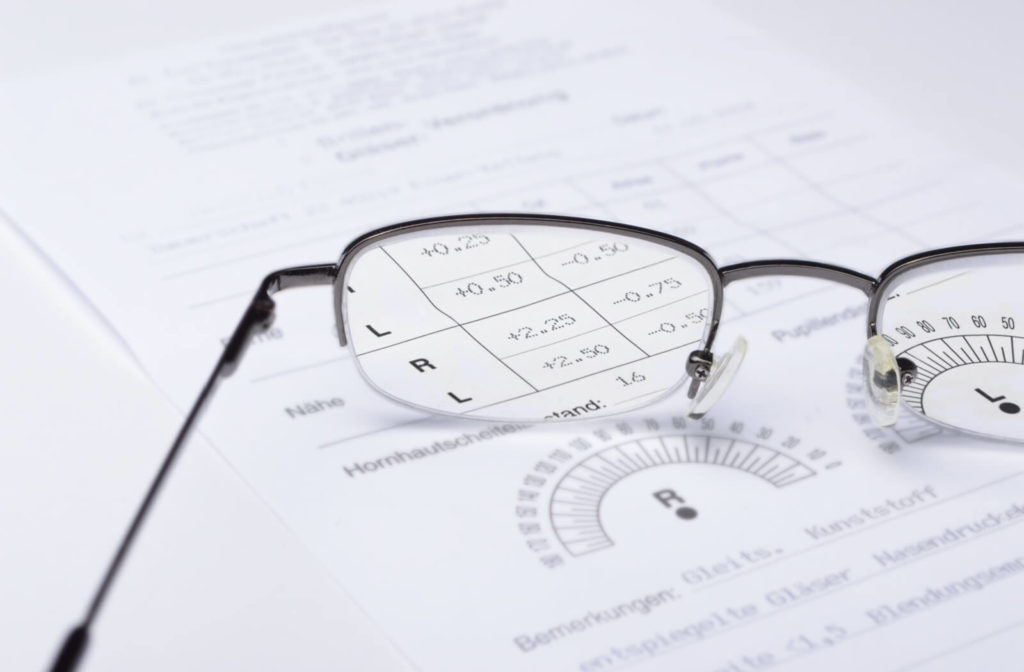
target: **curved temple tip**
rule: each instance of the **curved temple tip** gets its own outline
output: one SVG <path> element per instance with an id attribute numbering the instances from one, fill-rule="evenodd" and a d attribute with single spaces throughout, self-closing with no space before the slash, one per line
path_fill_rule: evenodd
<path id="1" fill-rule="evenodd" d="M 75 670 L 87 646 L 89 637 L 87 626 L 79 625 L 69 632 L 49 672 L 71 672 Z"/>

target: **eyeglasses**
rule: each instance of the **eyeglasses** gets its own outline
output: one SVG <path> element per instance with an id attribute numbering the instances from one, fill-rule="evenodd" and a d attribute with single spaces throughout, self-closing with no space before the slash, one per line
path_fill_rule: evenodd
<path id="1" fill-rule="evenodd" d="M 741 339 L 724 354 L 715 354 L 715 340 L 723 309 L 724 287 L 735 281 L 769 275 L 805 276 L 833 281 L 859 289 L 869 297 L 864 373 L 870 408 L 879 426 L 894 425 L 899 401 L 930 420 L 963 431 L 1005 440 L 1024 441 L 1024 337 L 1016 334 L 1024 271 L 1024 243 L 999 243 L 943 248 L 893 262 L 878 278 L 835 265 L 797 260 L 759 260 L 718 267 L 703 249 L 671 235 L 627 225 L 583 218 L 521 214 L 486 214 L 425 219 L 379 229 L 352 241 L 337 264 L 303 266 L 273 272 L 262 282 L 180 430 L 107 571 L 81 624 L 69 633 L 52 670 L 73 670 L 86 646 L 90 626 L 155 496 L 219 380 L 233 373 L 253 336 L 269 327 L 274 317 L 273 293 L 293 287 L 332 284 L 340 345 L 350 347 L 362 375 L 375 390 L 392 400 L 433 413 L 478 419 L 538 422 L 598 417 L 632 410 L 664 398 L 686 384 L 691 417 L 703 416 L 721 396 L 742 361 L 746 343 Z"/>

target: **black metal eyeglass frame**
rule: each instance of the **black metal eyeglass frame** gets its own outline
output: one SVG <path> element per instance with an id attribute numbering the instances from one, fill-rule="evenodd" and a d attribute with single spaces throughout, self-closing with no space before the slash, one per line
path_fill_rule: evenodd
<path id="1" fill-rule="evenodd" d="M 877 322 L 887 288 L 904 273 L 937 262 L 954 259 L 1024 251 L 1024 242 L 1010 242 L 964 245 L 926 251 L 902 258 L 891 264 L 876 278 L 846 267 L 814 261 L 787 259 L 770 259 L 745 262 L 718 267 L 706 251 L 682 238 L 645 228 L 589 218 L 532 214 L 467 214 L 416 220 L 380 228 L 360 236 L 346 247 L 337 263 L 297 266 L 272 272 L 262 281 L 178 432 L 125 533 L 81 622 L 68 633 L 51 668 L 52 672 L 67 672 L 76 668 L 88 643 L 90 627 L 96 619 L 109 589 L 169 472 L 220 380 L 229 376 L 237 369 L 246 348 L 254 336 L 270 327 L 275 313 L 274 294 L 290 288 L 319 285 L 331 285 L 340 346 L 347 346 L 344 321 L 345 280 L 349 266 L 362 250 L 397 236 L 436 229 L 488 225 L 542 226 L 576 228 L 615 233 L 640 239 L 667 247 L 694 259 L 707 271 L 712 284 L 713 299 L 703 347 L 690 353 L 686 372 L 692 379 L 689 396 L 693 396 L 709 374 L 713 359 L 712 349 L 720 321 L 725 286 L 735 281 L 766 276 L 794 276 L 815 278 L 840 283 L 860 290 L 869 298 L 867 329 L 868 339 L 878 334 Z M 900 361 L 900 375 L 905 381 L 913 378 L 913 368 L 908 362 Z"/>

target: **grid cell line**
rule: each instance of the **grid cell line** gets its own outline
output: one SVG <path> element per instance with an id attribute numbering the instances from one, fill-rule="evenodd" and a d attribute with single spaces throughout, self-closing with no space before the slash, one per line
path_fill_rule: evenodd
<path id="1" fill-rule="evenodd" d="M 525 398 L 542 391 L 546 391 L 574 383 L 584 379 L 634 364 L 649 358 L 641 357 L 634 360 L 611 366 L 605 369 L 599 370 L 576 378 L 550 385 L 534 392 L 527 393 L 498 402 L 495 402 L 477 407 L 472 411 L 477 412 L 500 404 Z M 657 356 L 692 345 L 696 341 L 676 347 L 658 354 Z M 640 395 L 638 398 L 649 395 Z"/>
<path id="2" fill-rule="evenodd" d="M 787 241 L 775 235 L 769 230 L 759 228 L 743 221 L 730 209 L 709 194 L 695 182 L 685 178 L 666 162 L 662 165 L 677 178 L 681 186 L 692 189 L 694 193 L 710 205 L 725 218 L 739 226 L 748 229 L 755 235 L 763 235 L 795 253 L 797 257 L 805 256 L 804 251 L 799 249 Z M 727 181 L 732 176 L 722 176 L 719 181 Z"/>
<path id="3" fill-rule="evenodd" d="M 849 203 L 837 197 L 792 164 L 768 149 L 753 136 L 748 136 L 747 140 L 782 168 L 805 183 L 812 190 L 850 214 L 881 227 L 890 233 L 898 235 L 913 243 L 923 249 L 927 244 L 900 226 L 896 226 L 885 220 L 869 213 L 861 206 Z M 870 237 L 866 235 L 861 237 L 861 241 Z"/>
<path id="4" fill-rule="evenodd" d="M 578 174 L 569 176 L 564 179 L 564 183 L 574 190 L 583 197 L 590 206 L 603 213 L 605 217 L 614 220 L 614 214 L 606 202 L 597 199 L 592 196 L 577 183 L 577 179 L 583 176 Z"/>
<path id="5" fill-rule="evenodd" d="M 396 260 L 381 246 L 382 252 L 401 270 L 412 283 L 424 296 L 434 309 L 449 319 L 456 323 L 457 326 L 462 329 L 464 333 L 517 377 L 536 392 L 537 388 L 530 383 L 511 367 L 498 357 L 489 349 L 481 343 L 459 322 L 443 311 L 438 308 L 426 293 Z"/>
<path id="6" fill-rule="evenodd" d="M 522 264 L 526 260 L 518 260 L 513 262 L 475 272 L 464 276 L 448 279 L 419 288 L 422 290 L 433 289 L 445 285 L 461 281 L 513 267 Z"/>
<path id="7" fill-rule="evenodd" d="M 595 313 L 611 328 L 615 331 L 646 357 L 650 357 L 650 354 L 625 335 L 599 311 L 583 298 L 574 290 L 560 280 L 548 274 L 516 236 L 512 235 L 513 240 L 522 248 L 524 252 L 543 274 L 555 282 L 562 286 Z M 591 286 L 607 280 L 608 278 L 602 280 L 591 284 Z"/>
<path id="8" fill-rule="evenodd" d="M 836 115 L 833 110 L 823 110 L 796 118 L 777 122 L 758 128 L 748 130 L 745 135 L 730 136 L 672 150 L 667 153 L 660 153 L 644 158 L 638 158 L 631 161 L 584 172 L 579 172 L 563 177 L 560 181 L 567 183 L 588 201 L 592 207 L 603 209 L 605 205 L 628 199 L 631 197 L 604 200 L 593 197 L 585 190 L 574 183 L 576 179 L 592 177 L 617 170 L 638 167 L 652 163 L 656 164 L 704 153 L 710 150 L 742 140 L 748 135 L 767 134 L 795 126 L 802 126 L 812 122 L 833 119 Z M 547 182 L 541 182 L 530 186 L 538 186 Z"/>
<path id="9" fill-rule="evenodd" d="M 595 200 L 572 182 L 578 177 L 595 174 L 587 172 L 537 182 L 489 193 L 483 200 L 495 196 L 502 196 L 530 190 L 536 187 L 559 184 L 567 185 L 585 199 L 591 206 L 610 215 L 604 203 Z M 219 259 L 216 263 L 184 271 L 174 275 L 196 273 L 246 261 L 254 257 L 269 255 L 281 250 L 282 246 L 276 246 L 255 250 L 244 255 Z M 790 120 L 783 121 L 749 131 L 754 135 L 771 132 L 821 119 L 830 119 L 836 114 L 828 109 L 818 112 Z M 669 160 L 735 141 L 739 137 L 731 137 L 690 147 L 685 149 L 656 157 L 651 160 Z M 284 246 L 288 248 L 299 248 L 338 238 L 337 232 L 296 241 Z M 465 206 L 467 202 L 448 202 L 439 210 L 456 211 Z M 247 290 L 234 295 L 221 297 L 221 300 L 250 295 L 251 291 Z M 612 168 L 626 167 L 647 162 L 638 161 L 617 165 Z M 325 217 L 322 224 L 334 226 L 336 222 L 334 218 Z M 415 198 L 405 197 L 398 202 L 405 203 L 415 202 Z M 204 303 L 190 306 L 196 308 L 205 307 Z M 165 276 L 161 281 L 169 281 L 172 276 Z M 470 205 L 476 204 L 473 200 Z"/>

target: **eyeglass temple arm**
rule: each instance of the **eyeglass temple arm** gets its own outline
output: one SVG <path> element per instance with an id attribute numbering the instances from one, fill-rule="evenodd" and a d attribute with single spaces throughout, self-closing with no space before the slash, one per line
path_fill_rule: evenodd
<path id="1" fill-rule="evenodd" d="M 273 272 L 264 279 L 231 336 L 209 377 L 185 419 L 122 539 L 94 595 L 83 620 L 68 633 L 51 668 L 51 672 L 70 672 L 76 668 L 88 644 L 90 627 L 97 617 L 106 596 L 131 546 L 177 457 L 186 443 L 220 380 L 229 376 L 236 370 L 247 347 L 254 336 L 270 327 L 274 318 L 275 304 L 271 297 L 278 291 L 295 287 L 332 284 L 338 272 L 338 266 L 333 263 L 289 268 Z"/>

